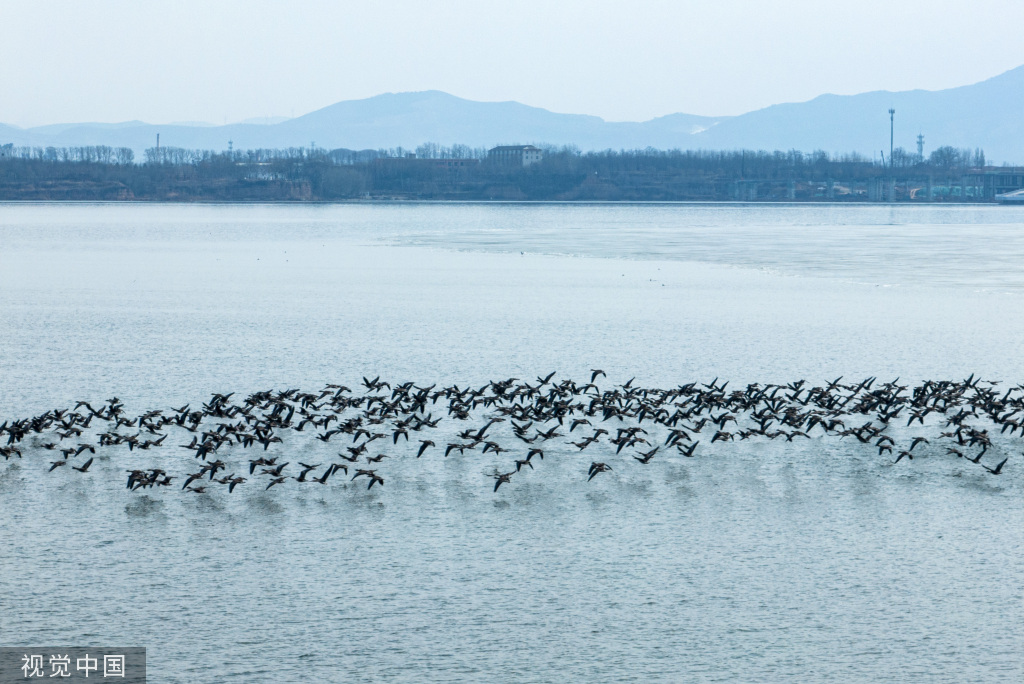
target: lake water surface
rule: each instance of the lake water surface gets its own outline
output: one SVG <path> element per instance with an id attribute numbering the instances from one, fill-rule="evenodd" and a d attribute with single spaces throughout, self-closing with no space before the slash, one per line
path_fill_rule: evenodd
<path id="1" fill-rule="evenodd" d="M 666 458 L 587 483 L 568 456 L 496 493 L 480 458 L 425 458 L 396 468 L 383 489 L 358 486 L 252 488 L 191 497 L 176 490 L 132 492 L 123 488 L 126 459 L 158 464 L 159 456 L 124 454 L 96 460 L 91 479 L 49 476 L 42 456 L 0 462 L 0 628 L 3 644 L 146 645 L 151 682 L 527 681 L 1020 682 L 1024 674 L 1024 457 L 1012 443 L 1000 478 L 927 450 L 906 469 L 852 443 L 815 439 L 802 443 L 737 445 L 705 459 Z M 973 373 L 1010 387 L 1024 380 L 1024 208 L 967 206 L 410 204 L 295 206 L 57 205 L 0 205 L 0 421 L 118 396 L 131 414 L 204 401 L 213 393 L 358 384 L 363 376 L 460 386 L 548 374 L 585 381 L 594 367 L 606 370 L 608 387 L 631 379 L 653 388 L 721 378 L 737 383 L 849 378 L 962 379 Z M 276 445 L 286 461 L 316 457 L 315 446 Z"/>

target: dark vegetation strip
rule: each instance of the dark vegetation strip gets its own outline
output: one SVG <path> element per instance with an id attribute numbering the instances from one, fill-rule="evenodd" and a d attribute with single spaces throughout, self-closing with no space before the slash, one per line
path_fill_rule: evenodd
<path id="1" fill-rule="evenodd" d="M 488 162 L 485 150 L 427 145 L 413 156 L 403 150 L 341 150 L 303 149 L 215 152 L 174 148 L 150 149 L 139 164 L 130 149 L 97 146 L 73 148 L 17 148 L 7 145 L 0 156 L 0 201 L 143 201 L 280 202 L 369 200 L 664 201 L 874 201 L 892 198 L 898 201 L 991 200 L 992 196 L 965 187 L 965 176 L 985 170 L 984 152 L 941 147 L 926 158 L 902 153 L 882 163 L 857 155 L 804 154 L 800 152 L 640 150 L 581 153 L 573 148 L 547 148 L 542 161 L 525 168 Z"/>

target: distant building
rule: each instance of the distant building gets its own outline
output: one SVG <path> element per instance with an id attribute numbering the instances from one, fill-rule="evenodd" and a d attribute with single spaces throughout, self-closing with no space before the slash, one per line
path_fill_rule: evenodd
<path id="1" fill-rule="evenodd" d="M 1024 167 L 990 167 L 963 175 L 962 182 L 966 196 L 966 188 L 973 187 L 974 196 L 987 199 L 997 199 L 999 195 L 1004 195 L 1024 189 Z"/>
<path id="2" fill-rule="evenodd" d="M 480 163 L 480 159 L 473 159 L 459 158 L 457 159 L 449 158 L 443 159 L 431 159 L 429 160 L 434 166 L 448 168 L 460 168 L 464 167 L 475 166 Z"/>
<path id="3" fill-rule="evenodd" d="M 378 157 L 372 161 L 379 166 L 389 166 L 409 169 L 414 168 L 436 168 L 456 169 L 480 165 L 480 159 L 462 158 L 434 158 L 418 157 L 414 154 L 408 154 L 403 157 Z"/>
<path id="4" fill-rule="evenodd" d="M 520 146 L 498 146 L 488 151 L 488 159 L 493 163 L 510 166 L 518 166 L 525 167 L 540 162 L 543 157 L 543 151 L 536 147 L 531 145 L 524 145 Z"/>

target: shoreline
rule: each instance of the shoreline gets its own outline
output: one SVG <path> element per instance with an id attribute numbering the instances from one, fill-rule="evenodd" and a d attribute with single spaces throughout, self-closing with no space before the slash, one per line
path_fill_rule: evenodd
<path id="1" fill-rule="evenodd" d="M 669 206 L 676 205 L 699 206 L 804 206 L 808 205 L 873 207 L 896 206 L 946 207 L 953 206 L 1015 206 L 1011 204 L 990 200 L 959 202 L 896 201 L 892 202 L 859 200 L 840 201 L 836 200 L 659 200 L 595 200 L 591 199 L 571 200 L 460 199 L 388 198 L 364 199 L 310 200 L 266 199 L 252 200 L 192 199 L 183 200 L 165 199 L 0 199 L 0 205 L 147 205 L 156 204 L 179 205 L 282 205 L 286 206 L 333 205 L 376 205 L 399 204 L 464 205 L 507 205 L 632 206 Z"/>

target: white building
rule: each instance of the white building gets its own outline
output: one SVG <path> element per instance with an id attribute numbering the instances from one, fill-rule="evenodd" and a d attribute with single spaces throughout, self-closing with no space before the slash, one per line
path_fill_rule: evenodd
<path id="1" fill-rule="evenodd" d="M 489 150 L 488 157 L 489 161 L 503 165 L 525 167 L 541 161 L 543 157 L 543 151 L 536 147 L 531 145 L 522 145 L 518 146 L 499 146 Z"/>

